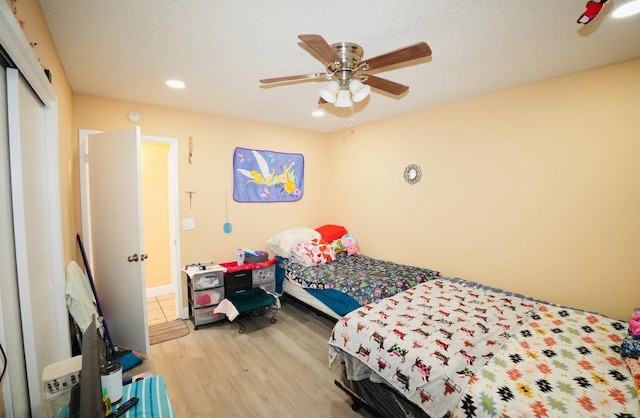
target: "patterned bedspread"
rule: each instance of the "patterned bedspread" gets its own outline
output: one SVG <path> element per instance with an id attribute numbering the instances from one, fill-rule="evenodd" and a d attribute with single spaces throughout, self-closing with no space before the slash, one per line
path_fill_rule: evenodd
<path id="1" fill-rule="evenodd" d="M 348 256 L 344 253 L 340 253 L 333 262 L 309 267 L 304 266 L 287 259 L 283 260 L 282 266 L 286 271 L 287 278 L 305 288 L 318 289 L 334 289 L 350 296 L 363 305 L 389 297 L 423 282 L 439 277 L 439 273 L 428 269 L 398 264 L 393 262 L 376 259 L 363 255 Z"/>
<path id="2" fill-rule="evenodd" d="M 559 307 L 516 295 L 478 286 L 461 280 L 442 277 L 376 303 L 364 306 L 342 318 L 334 327 L 329 344 L 330 364 L 338 358 L 346 361 L 347 374 L 352 381 L 366 378 L 392 386 L 431 417 L 441 417 L 453 410 L 451 417 L 546 417 L 575 416 L 640 417 L 640 410 L 633 380 L 624 362 L 616 350 L 627 331 L 624 324 L 599 315 Z"/>
<path id="3" fill-rule="evenodd" d="M 627 324 L 599 315 L 577 310 L 542 304 L 533 318 L 508 340 L 501 351 L 471 379 L 461 402 L 454 411 L 452 417 L 497 417 L 508 416 L 545 417 L 640 417 L 640 408 L 633 378 L 619 352 L 620 343 L 627 334 Z"/>

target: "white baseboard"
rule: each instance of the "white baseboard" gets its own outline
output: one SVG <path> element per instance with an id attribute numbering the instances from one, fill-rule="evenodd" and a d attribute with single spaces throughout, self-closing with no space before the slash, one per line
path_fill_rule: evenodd
<path id="1" fill-rule="evenodd" d="M 164 285 L 166 286 L 160 286 L 148 288 L 146 290 L 146 297 L 153 297 L 162 296 L 162 295 L 174 293 L 174 291 L 173 286 L 169 285 Z"/>
<path id="2" fill-rule="evenodd" d="M 183 320 L 189 319 L 189 316 L 188 307 L 185 307 L 182 312 L 180 316 L 180 319 L 185 319 Z"/>

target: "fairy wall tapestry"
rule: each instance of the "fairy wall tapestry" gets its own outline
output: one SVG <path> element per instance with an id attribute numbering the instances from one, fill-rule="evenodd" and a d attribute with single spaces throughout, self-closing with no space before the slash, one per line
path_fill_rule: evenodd
<path id="1" fill-rule="evenodd" d="M 284 153 L 265 150 L 254 150 L 237 147 L 234 152 L 233 159 L 233 176 L 234 182 L 233 197 L 236 202 L 289 202 L 301 200 L 303 194 L 304 172 L 304 158 L 302 154 Z"/>

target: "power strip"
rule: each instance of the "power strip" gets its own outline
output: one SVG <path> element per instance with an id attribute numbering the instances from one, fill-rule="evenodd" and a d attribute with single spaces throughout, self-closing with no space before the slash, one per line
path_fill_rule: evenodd
<path id="1" fill-rule="evenodd" d="M 82 366 L 82 356 L 78 355 L 52 364 L 45 367 L 42 374 L 42 378 L 44 387 L 45 396 L 51 396 L 67 390 L 79 383 L 80 379 L 80 373 Z"/>

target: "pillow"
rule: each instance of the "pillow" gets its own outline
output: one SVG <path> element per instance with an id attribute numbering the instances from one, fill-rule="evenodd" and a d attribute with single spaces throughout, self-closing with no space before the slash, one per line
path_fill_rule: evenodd
<path id="1" fill-rule="evenodd" d="M 330 243 L 327 242 L 321 239 L 313 239 L 311 240 L 297 243 L 291 250 L 291 260 L 292 260 L 307 267 L 323 264 L 334 261 L 336 255 Z"/>
<path id="2" fill-rule="evenodd" d="M 297 243 L 320 238 L 320 233 L 317 231 L 308 227 L 301 226 L 284 230 L 274 235 L 267 240 L 267 247 L 273 252 L 280 257 L 289 258 L 291 253 L 291 250 Z"/>
<path id="3" fill-rule="evenodd" d="M 330 243 L 348 233 L 348 231 L 343 226 L 328 224 L 315 228 L 320 234 L 322 239 Z"/>

